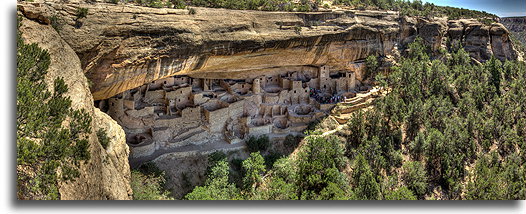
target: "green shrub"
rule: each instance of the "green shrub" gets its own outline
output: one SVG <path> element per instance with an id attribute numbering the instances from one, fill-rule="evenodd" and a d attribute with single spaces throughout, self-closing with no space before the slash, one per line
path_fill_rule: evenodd
<path id="1" fill-rule="evenodd" d="M 378 59 L 377 57 L 373 55 L 369 55 L 366 59 L 365 61 L 366 67 L 366 72 L 364 76 L 364 79 L 373 78 L 376 76 L 379 66 Z"/>
<path id="2" fill-rule="evenodd" d="M 247 150 L 251 153 L 256 152 L 264 152 L 269 148 L 270 144 L 269 139 L 267 135 L 262 135 L 258 137 L 251 136 L 247 142 L 246 141 L 247 146 Z"/>
<path id="3" fill-rule="evenodd" d="M 163 8 L 165 5 L 163 1 L 159 0 L 149 0 L 146 4 L 147 7 L 159 8 Z"/>
<path id="4" fill-rule="evenodd" d="M 53 28 L 58 32 L 60 32 L 62 29 L 62 24 L 60 18 L 56 15 L 54 15 L 50 17 L 50 23 Z"/>
<path id="5" fill-rule="evenodd" d="M 196 10 L 194 8 L 190 8 L 187 10 L 189 10 L 188 14 L 192 15 L 196 14 Z"/>
<path id="6" fill-rule="evenodd" d="M 355 165 L 352 177 L 353 177 L 353 182 L 356 188 L 355 187 L 354 191 L 358 200 L 380 200 L 381 196 L 380 187 L 375 176 L 374 175 L 366 159 L 360 154 L 358 154 L 355 160 Z"/>
<path id="7" fill-rule="evenodd" d="M 181 9 L 187 8 L 186 7 L 186 2 L 183 0 L 170 0 L 171 4 L 173 4 L 174 8 Z"/>
<path id="8" fill-rule="evenodd" d="M 207 173 L 208 174 L 210 173 L 212 169 L 218 162 L 223 161 L 227 161 L 227 157 L 225 153 L 221 151 L 216 151 L 208 155 L 207 160 L 208 160 Z"/>
<path id="9" fill-rule="evenodd" d="M 264 156 L 265 164 L 268 168 L 272 167 L 275 162 L 279 159 L 283 157 L 284 156 L 276 152 L 270 152 L 269 154 Z"/>
<path id="10" fill-rule="evenodd" d="M 107 148 L 110 142 L 110 140 L 105 129 L 102 128 L 97 131 L 97 135 L 99 143 L 101 144 L 104 149 L 108 149 Z"/>
<path id="11" fill-rule="evenodd" d="M 76 18 L 77 20 L 82 18 L 86 18 L 88 14 L 88 8 L 79 8 L 81 7 L 77 8 L 76 14 Z"/>
<path id="12" fill-rule="evenodd" d="M 183 197 L 188 200 L 234 200 L 240 198 L 239 191 L 233 183 L 229 183 L 229 170 L 228 163 L 224 160 L 222 160 L 213 165 L 205 183 L 205 185 L 201 186 L 195 187 L 193 191 Z"/>
<path id="13" fill-rule="evenodd" d="M 406 187 L 400 187 L 393 191 L 389 191 L 386 195 L 385 193 L 385 200 L 417 200 L 416 196 L 415 196 L 411 190 Z"/>
<path id="14" fill-rule="evenodd" d="M 287 135 L 283 143 L 284 147 L 289 151 L 291 152 L 296 148 L 298 147 L 299 143 L 300 143 L 302 138 L 303 137 L 299 136 L 289 135 L 291 134 Z"/>
<path id="15" fill-rule="evenodd" d="M 336 197 L 337 198 L 350 196 L 350 189 L 348 181 L 342 171 L 346 164 L 346 159 L 344 155 L 342 142 L 338 140 L 335 136 L 324 137 L 320 136 L 309 136 L 305 138 L 305 143 L 302 147 L 302 149 L 298 154 L 297 169 L 297 184 L 299 188 L 299 197 L 303 200 L 319 199 L 326 200 Z M 338 189 L 343 191 L 336 191 Z"/>
<path id="16" fill-rule="evenodd" d="M 244 174 L 243 181 L 244 189 L 253 192 L 262 181 L 262 177 L 264 172 L 266 172 L 265 161 L 264 159 L 259 152 L 255 152 L 250 154 L 250 157 L 242 162 L 242 166 Z"/>
<path id="17" fill-rule="evenodd" d="M 428 183 L 427 178 L 426 171 L 423 165 L 419 162 L 406 162 L 402 167 L 404 171 L 403 178 L 408 188 L 414 192 L 419 197 L 423 197 L 424 195 L 427 191 L 427 187 Z"/>
<path id="18" fill-rule="evenodd" d="M 163 187 L 165 182 L 164 175 L 146 174 L 136 170 L 132 170 L 131 175 L 131 185 L 133 192 L 133 200 L 174 200 L 169 196 L 169 192 L 165 191 Z"/>
<path id="19" fill-rule="evenodd" d="M 258 200 L 298 200 L 298 197 L 296 193 L 297 189 L 294 183 L 289 183 L 285 181 L 281 178 L 279 177 L 275 177 L 277 178 L 272 178 L 270 182 L 268 184 L 268 188 L 264 188 L 262 191 L 258 191 L 256 194 L 255 199 Z"/>
<path id="20" fill-rule="evenodd" d="M 296 34 L 301 34 L 302 28 L 301 26 L 297 25 L 295 27 L 294 25 L 294 30 Z"/>
<path id="21" fill-rule="evenodd" d="M 472 181 L 468 183 L 467 187 L 467 191 L 466 198 L 470 200 L 501 200 L 505 198 L 505 193 L 506 189 L 502 188 L 505 183 L 503 180 L 504 177 L 499 174 L 500 169 L 498 165 L 491 162 L 487 156 L 484 156 L 476 163 L 474 171 L 474 177 Z"/>
<path id="22" fill-rule="evenodd" d="M 297 168 L 292 160 L 288 158 L 283 158 L 276 160 L 276 161 L 272 167 L 273 177 L 277 177 L 282 178 L 285 182 L 292 183 L 296 183 L 297 177 Z"/>

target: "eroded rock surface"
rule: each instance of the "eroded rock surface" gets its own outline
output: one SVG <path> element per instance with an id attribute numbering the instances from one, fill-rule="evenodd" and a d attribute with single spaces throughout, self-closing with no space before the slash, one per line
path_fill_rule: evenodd
<path id="1" fill-rule="evenodd" d="M 92 116 L 93 120 L 91 126 L 93 131 L 89 137 L 89 142 L 90 160 L 82 163 L 79 170 L 81 176 L 74 181 L 65 183 L 59 183 L 59 190 L 62 200 L 94 200 L 109 199 L 120 200 L 131 199 L 132 191 L 130 185 L 130 168 L 128 162 L 129 149 L 125 141 L 124 131 L 113 119 L 93 106 L 93 99 L 88 86 L 88 81 L 82 71 L 80 61 L 76 54 L 73 50 L 50 25 L 43 24 L 24 18 L 20 30 L 26 43 L 37 43 L 39 47 L 47 50 L 51 56 L 51 61 L 46 78 L 47 84 L 52 83 L 55 78 L 62 77 L 68 86 L 69 90 L 66 95 L 70 97 L 73 109 L 84 109 Z M 96 131 L 102 128 L 106 129 L 110 138 L 110 142 L 107 149 L 104 149 L 98 141 Z M 49 91 L 54 88 L 50 85 Z"/>
<path id="2" fill-rule="evenodd" d="M 191 15 L 185 9 L 158 9 L 123 5 L 101 4 L 55 4 L 23 3 L 21 7 L 25 14 L 29 14 L 44 23 L 49 22 L 45 17 L 57 16 L 62 24 L 60 35 L 75 51 L 81 59 L 83 70 L 94 84 L 92 90 L 95 100 L 106 99 L 115 95 L 165 77 L 176 75 L 186 75 L 196 78 L 225 79 L 244 79 L 305 65 L 327 65 L 333 68 L 352 70 L 369 55 L 391 56 L 396 55 L 399 49 L 419 35 L 435 49 L 446 46 L 446 37 L 460 41 L 473 58 L 483 62 L 492 54 L 502 59 L 515 59 L 516 55 L 509 41 L 507 30 L 501 25 L 486 26 L 475 20 L 458 20 L 448 21 L 444 19 L 429 20 L 407 17 L 400 17 L 397 12 L 373 11 L 340 11 L 303 13 L 281 12 L 245 11 L 205 8 L 196 8 L 196 14 Z M 75 14 L 78 7 L 88 8 L 89 12 L 86 18 L 76 19 Z"/>

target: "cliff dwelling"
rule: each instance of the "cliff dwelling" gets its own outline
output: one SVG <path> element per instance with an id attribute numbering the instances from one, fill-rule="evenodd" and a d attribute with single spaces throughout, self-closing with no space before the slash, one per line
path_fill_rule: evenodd
<path id="1" fill-rule="evenodd" d="M 132 148 L 132 159 L 152 155 L 156 150 L 193 145 L 201 145 L 213 142 L 224 142 L 231 144 L 242 142 L 252 136 L 268 135 L 271 139 L 283 137 L 290 134 L 302 134 L 308 124 L 325 116 L 337 102 L 353 97 L 362 84 L 356 77 L 361 70 L 347 71 L 330 70 L 329 66 L 306 66 L 296 71 L 286 71 L 244 79 L 215 79 L 195 78 L 188 76 L 169 76 L 124 92 L 108 99 L 96 101 L 96 105 L 106 112 L 122 126 L 126 133 L 128 145 Z"/>

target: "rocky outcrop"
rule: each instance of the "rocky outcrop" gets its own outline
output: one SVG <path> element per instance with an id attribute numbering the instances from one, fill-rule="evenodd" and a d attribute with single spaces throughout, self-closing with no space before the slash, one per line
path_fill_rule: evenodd
<path id="1" fill-rule="evenodd" d="M 509 17 L 501 18 L 499 22 L 505 26 L 519 43 L 522 47 L 522 51 L 524 51 L 524 47 L 526 47 L 526 16 L 522 16 L 524 17 Z"/>
<path id="2" fill-rule="evenodd" d="M 125 141 L 124 131 L 116 122 L 93 106 L 93 98 L 89 89 L 87 78 L 83 74 L 80 61 L 76 54 L 73 50 L 50 25 L 40 23 L 23 18 L 20 30 L 26 43 L 37 43 L 40 48 L 46 49 L 49 53 L 51 58 L 51 62 L 46 77 L 46 82 L 52 83 L 55 78 L 62 77 L 68 86 L 69 90 L 66 96 L 71 97 L 73 109 L 84 109 L 89 112 L 93 119 L 91 126 L 93 131 L 89 137 L 89 142 L 90 160 L 81 164 L 79 169 L 80 175 L 75 181 L 59 183 L 59 190 L 61 199 L 68 200 L 78 200 L 82 199 L 91 200 L 109 199 L 118 200 L 131 199 L 132 191 L 130 185 L 130 168 L 128 162 L 129 149 Z M 105 150 L 98 141 L 96 131 L 102 128 L 106 129 L 111 142 Z M 29 18 L 41 18 L 44 16 L 29 16 Z"/>
<path id="3" fill-rule="evenodd" d="M 448 21 L 444 19 L 429 20 L 407 17 L 400 17 L 397 12 L 375 11 L 341 11 L 304 13 L 247 11 L 205 8 L 196 8 L 196 14 L 189 14 L 188 10 L 180 9 L 159 9 L 122 5 L 100 4 L 52 4 L 25 3 L 19 6 L 25 14 L 31 14 L 43 23 L 47 23 L 46 17 L 58 16 L 63 24 L 59 35 L 72 47 L 81 59 L 83 69 L 89 79 L 93 82 L 92 93 L 96 100 L 108 98 L 125 91 L 167 76 L 176 75 L 188 75 L 195 78 L 251 78 L 258 75 L 271 73 L 291 67 L 328 65 L 336 69 L 352 69 L 369 55 L 391 56 L 395 54 L 416 36 L 420 36 L 435 49 L 446 46 L 446 37 L 460 41 L 472 57 L 480 61 L 487 60 L 492 53 L 501 59 L 513 59 L 517 56 L 508 38 L 507 30 L 501 25 L 486 26 L 475 20 L 460 20 Z M 89 12 L 86 18 L 76 19 L 75 14 L 78 7 L 88 8 Z"/>
<path id="4" fill-rule="evenodd" d="M 499 23 L 501 23 L 509 29 L 509 31 L 514 32 L 522 32 L 526 31 L 526 16 L 521 16 L 523 17 L 508 17 L 500 18 Z"/>
<path id="5" fill-rule="evenodd" d="M 474 20 L 455 20 L 448 22 L 449 28 L 448 35 L 452 41 L 456 41 L 463 45 L 466 51 L 468 51 L 473 58 L 480 61 L 484 61 L 489 59 L 493 55 L 497 58 L 502 60 L 509 59 L 517 59 L 517 54 L 509 38 L 509 32 L 502 24 L 494 23 L 490 25 L 486 25 Z"/>

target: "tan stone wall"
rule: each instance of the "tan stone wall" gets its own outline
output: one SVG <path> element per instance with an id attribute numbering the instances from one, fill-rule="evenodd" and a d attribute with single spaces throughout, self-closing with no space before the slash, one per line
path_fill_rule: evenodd
<path id="1" fill-rule="evenodd" d="M 310 88 L 314 88 L 319 89 L 319 78 L 315 78 L 311 79 L 308 83 L 308 85 Z"/>
<path id="2" fill-rule="evenodd" d="M 172 137 L 172 135 L 173 129 L 166 128 L 168 129 L 164 129 L 154 130 L 152 136 L 153 134 L 153 141 L 156 142 L 165 142 L 169 141 Z"/>
<path id="3" fill-rule="evenodd" d="M 149 106 L 139 110 L 128 110 L 127 109 L 126 114 L 132 117 L 138 118 L 141 117 L 152 116 L 154 113 L 154 107 Z"/>
<path id="4" fill-rule="evenodd" d="M 240 93 L 246 93 L 251 90 L 252 86 L 252 84 L 248 83 L 236 83 L 230 86 L 233 92 Z"/>
<path id="5" fill-rule="evenodd" d="M 270 103 L 268 104 L 278 103 L 279 99 L 279 94 L 270 94 L 266 93 L 268 94 L 263 95 L 263 103 Z"/>
<path id="6" fill-rule="evenodd" d="M 156 149 L 156 143 L 152 143 L 147 145 L 136 147 L 132 147 L 131 149 L 130 156 L 134 158 L 137 158 L 150 155 L 154 153 Z"/>
<path id="7" fill-rule="evenodd" d="M 119 124 L 125 128 L 130 129 L 139 129 L 144 128 L 145 125 L 141 119 L 139 119 L 123 115 L 125 116 L 122 116 L 114 119 L 119 123 Z"/>
<path id="8" fill-rule="evenodd" d="M 282 77 L 281 82 L 281 87 L 285 90 L 287 90 L 291 88 L 291 81 L 287 79 L 283 79 Z"/>
<path id="9" fill-rule="evenodd" d="M 349 81 L 348 86 L 349 84 L 348 88 L 349 86 L 348 90 L 352 90 L 356 88 L 356 74 L 355 72 L 351 72 L 349 73 L 350 77 L 348 79 L 348 83 Z"/>
<path id="10" fill-rule="evenodd" d="M 144 101 L 148 103 L 154 103 L 159 102 L 163 100 L 164 100 L 165 96 L 165 91 L 163 90 L 157 90 L 153 91 L 147 91 L 145 92 Z"/>
<path id="11" fill-rule="evenodd" d="M 210 99 L 211 98 L 206 97 L 205 98 L 201 92 L 200 94 L 196 94 L 193 96 L 193 100 L 195 105 L 200 105 L 204 103 Z"/>
<path id="12" fill-rule="evenodd" d="M 223 109 L 218 109 L 214 111 L 209 112 L 206 110 L 204 111 L 209 113 L 207 119 L 210 126 L 210 131 L 218 133 L 218 132 L 222 132 L 225 125 L 225 123 L 228 118 L 229 109 L 227 108 L 221 108 Z"/>
<path id="13" fill-rule="evenodd" d="M 239 117 L 243 115 L 244 110 L 245 100 L 241 100 L 230 104 L 228 108 L 229 110 L 229 116 L 232 117 Z"/>
<path id="14" fill-rule="evenodd" d="M 292 87 L 293 91 L 295 89 L 301 89 L 303 88 L 302 83 L 302 81 L 292 81 Z"/>
<path id="15" fill-rule="evenodd" d="M 293 89 L 289 91 L 289 95 L 291 104 L 305 104 L 309 102 L 309 88 L 305 87 L 306 88 L 301 88 Z"/>
<path id="16" fill-rule="evenodd" d="M 326 65 L 322 66 L 321 66 L 319 70 L 320 73 L 319 78 L 329 78 L 329 67 Z"/>
<path id="17" fill-rule="evenodd" d="M 313 119 L 312 115 L 305 115 L 289 114 L 288 118 L 290 122 L 295 123 L 302 123 L 304 124 L 309 123 L 314 120 Z"/>
<path id="18" fill-rule="evenodd" d="M 132 100 L 123 100 L 123 107 L 126 109 L 135 109 L 135 102 Z"/>
<path id="19" fill-rule="evenodd" d="M 185 83 L 189 83 L 189 78 L 187 76 L 184 76 L 180 77 L 175 77 L 173 78 L 174 84 L 175 85 L 180 85 Z"/>
<path id="20" fill-rule="evenodd" d="M 202 90 L 203 84 L 203 80 L 201 79 L 192 79 L 192 87 L 197 88 L 201 88 Z"/>
<path id="21" fill-rule="evenodd" d="M 189 97 L 192 92 L 192 88 L 193 87 L 190 86 L 186 87 L 180 88 L 174 91 L 168 92 L 166 94 L 166 99 L 175 100 L 178 98 L 183 97 Z"/>
<path id="22" fill-rule="evenodd" d="M 319 88 L 320 90 L 325 91 L 331 92 L 335 91 L 336 87 L 335 79 L 334 81 L 333 79 L 326 77 L 328 78 L 322 78 L 320 79 Z"/>
<path id="23" fill-rule="evenodd" d="M 261 93 L 261 80 L 258 78 L 257 78 L 253 80 L 252 88 L 252 92 L 255 94 L 257 94 Z"/>
<path id="24" fill-rule="evenodd" d="M 109 109 L 108 113 L 111 117 L 115 118 L 119 117 L 124 114 L 124 110 L 123 99 L 117 98 L 110 98 L 109 101 L 108 106 L 109 104 Z"/>
<path id="25" fill-rule="evenodd" d="M 290 104 L 290 95 L 288 90 L 282 90 L 279 94 L 279 98 L 278 103 L 283 104 Z"/>
<path id="26" fill-rule="evenodd" d="M 165 87 L 171 87 L 175 85 L 175 78 L 173 77 L 169 77 L 161 79 L 160 78 L 161 84 Z"/>
<path id="27" fill-rule="evenodd" d="M 167 127 L 174 128 L 179 125 L 186 122 L 185 121 L 182 117 L 175 117 L 177 118 L 163 119 L 158 119 L 154 121 L 154 128 L 163 128 Z"/>
<path id="28" fill-rule="evenodd" d="M 266 76 L 258 76 L 260 77 L 255 78 L 259 80 L 260 85 L 262 88 L 266 87 L 267 81 L 267 80 Z"/>
<path id="29" fill-rule="evenodd" d="M 133 95 L 133 99 L 136 103 L 137 102 L 142 99 L 143 96 L 140 90 L 140 87 L 139 90 L 135 93 Z"/>
<path id="30" fill-rule="evenodd" d="M 338 93 L 342 93 L 347 91 L 348 89 L 348 82 L 346 78 L 341 78 L 336 80 L 336 92 Z"/>
<path id="31" fill-rule="evenodd" d="M 162 89 L 163 84 L 163 80 L 159 79 L 157 80 L 156 80 L 152 82 L 148 85 L 150 91 L 151 90 L 155 90 Z"/>
<path id="32" fill-rule="evenodd" d="M 201 121 L 202 112 L 202 108 L 199 106 L 193 108 L 189 107 L 188 107 L 182 110 L 182 118 L 188 120 L 192 120 Z"/>
<path id="33" fill-rule="evenodd" d="M 266 125 L 254 127 L 249 127 L 249 136 L 256 136 L 264 135 L 272 133 L 272 129 L 273 125 L 271 124 L 267 125 Z"/>

